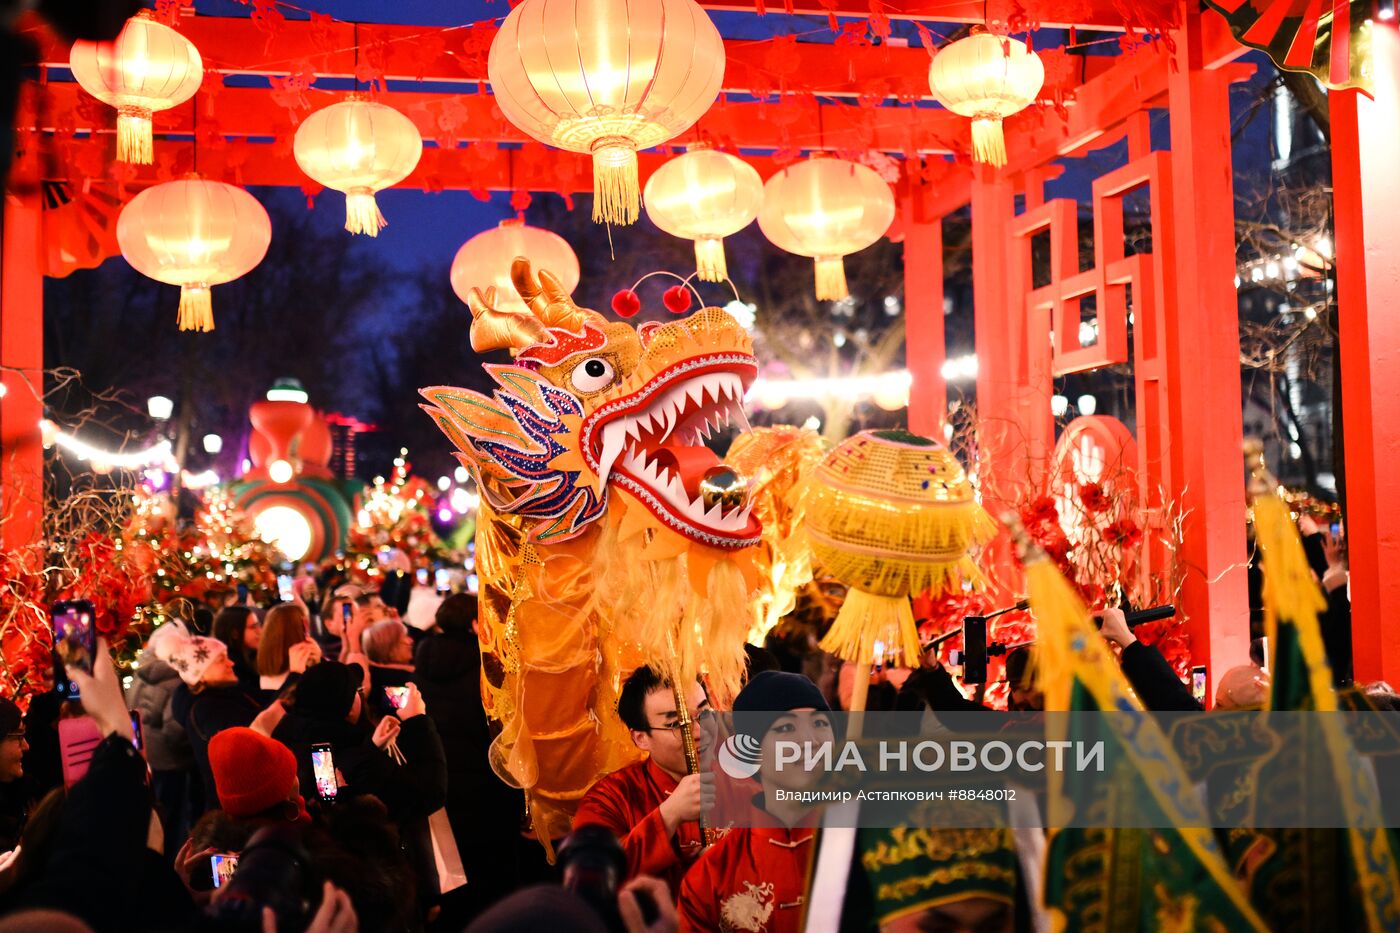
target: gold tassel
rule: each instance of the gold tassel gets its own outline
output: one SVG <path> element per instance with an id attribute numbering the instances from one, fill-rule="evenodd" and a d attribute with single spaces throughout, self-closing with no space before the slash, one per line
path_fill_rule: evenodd
<path id="1" fill-rule="evenodd" d="M 618 225 L 631 225 L 640 216 L 640 193 L 637 154 L 626 140 L 609 139 L 601 141 L 593 150 L 593 170 L 594 192 L 593 218 L 594 222 Z"/>
<path id="2" fill-rule="evenodd" d="M 973 156 L 974 160 L 1001 168 L 1006 164 L 1007 158 L 1001 116 L 996 116 L 974 118 L 972 124 Z"/>
<path id="3" fill-rule="evenodd" d="M 983 578 L 968 554 L 970 548 L 995 536 L 996 527 L 981 505 L 975 501 L 937 503 L 926 505 L 907 504 L 897 510 L 876 508 L 866 501 L 855 507 L 852 494 L 814 481 L 807 504 L 807 537 L 818 562 L 826 572 L 867 591 L 892 596 L 931 590 L 938 592 L 967 580 L 978 586 Z"/>
<path id="4" fill-rule="evenodd" d="M 153 162 L 153 144 L 152 111 L 146 108 L 132 106 L 118 108 L 117 127 L 117 160 L 133 164 L 149 164 Z"/>
<path id="5" fill-rule="evenodd" d="M 816 299 L 820 301 L 836 301 L 843 300 L 849 296 L 844 267 L 844 260 L 841 256 L 833 258 L 815 258 Z"/>
<path id="6" fill-rule="evenodd" d="M 206 286 L 192 285 L 182 287 L 178 312 L 178 326 L 180 331 L 193 330 L 210 333 L 214 328 L 210 288 Z"/>
<path id="7" fill-rule="evenodd" d="M 695 250 L 699 280 L 709 282 L 723 282 L 727 277 L 727 267 L 723 239 L 715 237 L 706 237 L 695 240 Z"/>
<path id="8" fill-rule="evenodd" d="M 745 639 L 751 618 L 750 593 L 742 571 L 730 560 L 720 560 L 711 567 L 707 580 L 707 593 L 703 597 L 691 591 L 690 610 L 683 616 L 684 620 L 697 619 L 697 632 L 690 640 L 712 691 L 711 702 L 721 709 L 728 709 L 741 687 L 746 667 Z"/>
<path id="9" fill-rule="evenodd" d="M 387 226 L 387 222 L 378 208 L 374 192 L 368 188 L 357 188 L 346 192 L 346 220 L 345 229 L 353 234 L 365 234 L 376 238 L 380 229 Z"/>
<path id="10" fill-rule="evenodd" d="M 883 643 L 887 653 L 898 659 L 902 654 L 904 667 L 918 668 L 921 651 L 917 631 L 908 596 L 886 596 L 851 588 L 832 626 L 820 643 L 822 650 L 859 665 L 869 665 L 874 657 L 873 645 L 878 641 Z"/>

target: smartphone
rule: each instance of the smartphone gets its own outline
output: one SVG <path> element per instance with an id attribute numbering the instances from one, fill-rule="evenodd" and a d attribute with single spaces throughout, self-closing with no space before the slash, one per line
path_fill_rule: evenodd
<path id="1" fill-rule="evenodd" d="M 1205 665 L 1191 667 L 1191 691 L 1195 700 L 1203 705 L 1205 704 L 1207 688 L 1207 669 Z"/>
<path id="2" fill-rule="evenodd" d="M 236 585 L 237 601 L 237 605 L 242 606 L 248 604 L 249 592 L 247 585 L 241 582 Z"/>
<path id="3" fill-rule="evenodd" d="M 320 743 L 312 746 L 310 752 L 317 793 L 320 799 L 325 802 L 331 802 L 335 800 L 338 793 L 338 786 L 331 746 L 326 743 Z"/>
<path id="4" fill-rule="evenodd" d="M 389 701 L 395 710 L 402 710 L 407 702 L 409 697 L 409 687 L 387 686 L 383 689 Z"/>
<path id="5" fill-rule="evenodd" d="M 212 889 L 216 890 L 222 887 L 236 872 L 239 859 L 238 855 L 231 853 L 215 853 L 210 855 L 210 872 Z"/>
<path id="6" fill-rule="evenodd" d="M 966 616 L 963 624 L 962 679 L 965 684 L 981 684 L 986 682 L 988 657 L 987 648 L 987 621 L 985 617 L 977 616 Z"/>
<path id="7" fill-rule="evenodd" d="M 447 569 L 443 568 L 435 571 L 435 582 L 436 590 L 440 593 L 445 593 L 449 591 L 451 587 L 450 573 Z"/>
<path id="8" fill-rule="evenodd" d="M 53 655 L 55 692 L 65 699 L 78 699 L 80 689 L 67 675 L 68 666 L 91 674 L 96 652 L 95 608 L 90 600 L 58 601 L 51 606 L 50 615 L 53 628 Z"/>
<path id="9" fill-rule="evenodd" d="M 353 611 L 354 607 L 352 602 L 346 601 L 341 604 L 341 611 L 342 621 L 344 625 L 348 626 L 353 618 Z"/>
<path id="10" fill-rule="evenodd" d="M 279 593 L 279 599 L 283 602 L 294 602 L 295 596 L 291 575 L 279 575 L 277 578 Z"/>
<path id="11" fill-rule="evenodd" d="M 427 586 L 429 583 L 429 573 L 428 568 L 421 567 L 416 569 L 416 581 L 418 586 Z"/>
<path id="12" fill-rule="evenodd" d="M 1330 525 L 1330 533 L 1333 539 L 1340 538 L 1341 530 L 1341 524 L 1338 522 L 1332 522 Z"/>
<path id="13" fill-rule="evenodd" d="M 131 709 L 129 713 L 133 736 L 133 744 L 136 749 L 144 751 L 143 733 L 141 716 L 139 710 Z"/>

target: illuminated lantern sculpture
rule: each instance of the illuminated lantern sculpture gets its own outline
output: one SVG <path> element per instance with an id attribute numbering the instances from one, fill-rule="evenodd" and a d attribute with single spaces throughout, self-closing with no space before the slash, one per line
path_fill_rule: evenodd
<path id="1" fill-rule="evenodd" d="M 294 138 L 293 155 L 300 168 L 316 182 L 346 194 L 346 231 L 374 236 L 387 224 L 376 203 L 375 192 L 393 186 L 412 173 L 422 155 L 422 136 L 411 120 L 390 106 L 353 96 L 312 113 L 299 126 Z"/>
<path id="2" fill-rule="evenodd" d="M 454 291 L 465 304 L 472 288 L 478 288 L 485 292 L 488 287 L 496 287 L 495 308 L 499 311 L 523 315 L 530 313 L 513 286 L 510 275 L 511 264 L 516 257 L 523 256 L 554 274 L 568 293 L 578 286 L 580 275 L 578 259 L 567 241 L 552 232 L 512 219 L 468 239 L 459 249 L 452 262 L 450 280 Z"/>
<path id="3" fill-rule="evenodd" d="M 258 265 L 266 254 L 271 240 L 271 224 L 266 210 L 250 193 L 239 187 L 190 175 L 183 179 L 159 184 L 140 192 L 123 209 L 117 223 L 116 236 L 123 256 L 137 271 L 160 282 L 181 286 L 178 322 L 180 330 L 214 330 L 210 288 L 242 276 Z"/>
<path id="4" fill-rule="evenodd" d="M 663 164 L 647 181 L 644 198 L 648 216 L 663 232 L 694 241 L 699 279 L 712 282 L 723 281 L 728 275 L 722 238 L 742 230 L 757 217 L 763 198 L 763 184 L 756 170 L 741 158 L 712 150 L 691 150 Z"/>
<path id="5" fill-rule="evenodd" d="M 921 649 L 909 599 L 912 594 L 955 590 L 962 582 L 981 582 L 980 574 L 971 556 L 972 548 L 994 536 L 996 526 L 982 508 L 960 463 L 944 446 L 930 439 L 901 431 L 865 431 L 844 440 L 831 451 L 816 470 L 805 503 L 805 529 L 817 564 L 851 589 L 820 647 L 852 663 L 868 664 L 884 651 L 902 665 L 918 667 Z"/>
<path id="6" fill-rule="evenodd" d="M 1007 162 L 1002 126 L 1003 119 L 1024 109 L 1035 100 L 1044 82 L 1044 68 L 1038 56 L 1023 43 L 1008 38 L 983 32 L 958 40 L 939 50 L 931 63 L 929 80 L 932 92 L 947 109 L 972 120 L 973 158 L 1000 168 Z"/>
<path id="7" fill-rule="evenodd" d="M 169 109 L 191 98 L 199 88 L 203 77 L 202 59 L 196 47 L 176 31 L 154 19 L 149 10 L 142 10 L 128 21 L 113 43 L 99 43 L 83 40 L 75 41 L 70 51 L 70 65 L 74 78 L 83 89 L 105 103 L 117 109 L 117 159 L 124 162 L 147 164 L 153 162 L 152 116 L 154 111 Z"/>
<path id="8" fill-rule="evenodd" d="M 895 215 L 895 202 L 889 185 L 873 169 L 857 163 L 831 158 L 815 158 L 789 166 L 768 180 L 764 188 L 764 204 L 757 218 L 761 230 L 773 244 L 788 252 L 815 259 L 816 293 L 817 300 L 840 300 L 848 297 L 843 257 L 872 245 L 887 231 Z"/>
<path id="9" fill-rule="evenodd" d="M 594 157 L 594 221 L 618 224 L 633 224 L 640 212 L 636 151 L 659 145 L 691 127 L 714 102 L 722 85 L 725 53 L 721 37 L 705 11 L 693 0 L 651 0 L 645 4 L 623 0 L 523 0 L 509 13 L 493 41 L 488 58 L 488 75 L 497 104 L 510 122 L 541 142 Z"/>

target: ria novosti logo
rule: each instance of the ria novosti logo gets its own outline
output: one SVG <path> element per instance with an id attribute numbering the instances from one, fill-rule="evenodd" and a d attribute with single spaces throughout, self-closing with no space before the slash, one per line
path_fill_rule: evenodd
<path id="1" fill-rule="evenodd" d="M 728 776 L 737 780 L 744 780 L 754 777 L 759 770 L 761 759 L 761 743 L 752 736 L 745 733 L 733 733 L 720 746 L 717 757 L 721 770 Z"/>

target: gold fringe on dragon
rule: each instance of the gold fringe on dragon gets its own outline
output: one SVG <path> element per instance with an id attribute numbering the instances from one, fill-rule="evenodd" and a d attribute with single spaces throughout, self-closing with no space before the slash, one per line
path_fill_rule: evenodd
<path id="1" fill-rule="evenodd" d="M 509 348 L 511 364 L 484 364 L 497 386 L 491 396 L 456 387 L 422 389 L 430 404 L 423 406 L 455 446 L 481 491 L 477 544 L 485 710 L 502 728 L 490 751 L 494 768 L 507 782 L 525 789 L 535 832 L 544 845 L 568 831 L 575 805 L 595 780 L 639 757 L 614 709 L 619 680 L 642 662 L 657 665 L 679 684 L 702 674 L 715 703 L 723 708 L 742 684 L 745 637 L 764 628 L 765 605 L 789 599 L 771 564 L 792 529 L 764 529 L 788 495 L 797 481 L 797 461 L 808 464 L 815 434 L 796 444 L 789 430 L 772 441 L 774 455 L 756 477 L 728 467 L 705 443 L 728 424 L 749 432 L 742 402 L 759 369 L 747 331 L 721 307 L 706 307 L 684 318 L 632 327 L 577 305 L 555 277 L 517 257 L 511 276 L 527 312 L 497 309 L 494 288 L 470 293 L 471 345 L 477 353 Z M 763 463 L 763 432 L 741 434 L 745 463 Z"/>

